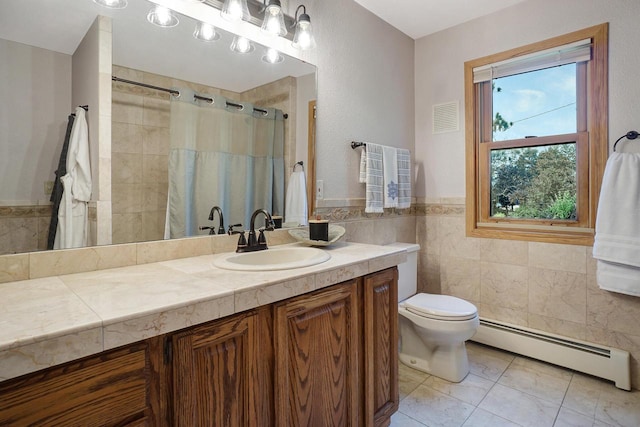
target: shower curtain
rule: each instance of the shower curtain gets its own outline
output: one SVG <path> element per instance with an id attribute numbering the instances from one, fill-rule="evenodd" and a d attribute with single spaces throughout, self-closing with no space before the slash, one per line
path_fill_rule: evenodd
<path id="1" fill-rule="evenodd" d="M 228 100 L 243 107 L 227 106 L 227 99 L 221 96 L 201 95 L 213 99 L 212 103 L 194 99 L 194 92 L 179 88 L 180 96 L 171 99 L 169 171 L 169 188 L 165 237 L 177 238 L 202 234 L 198 227 L 213 225 L 208 219 L 212 207 L 217 205 L 222 209 L 226 225 L 241 223 L 244 229 L 248 229 L 251 215 L 256 209 L 263 208 L 274 214 L 282 215 L 284 202 L 284 122 L 282 111 L 271 108 L 260 108 L 267 113 L 254 112 L 252 104 Z"/>

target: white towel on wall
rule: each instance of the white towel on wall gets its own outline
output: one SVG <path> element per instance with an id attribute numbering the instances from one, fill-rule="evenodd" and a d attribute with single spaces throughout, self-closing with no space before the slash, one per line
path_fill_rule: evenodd
<path id="1" fill-rule="evenodd" d="M 359 182 L 362 183 L 366 183 L 366 150 L 365 146 L 362 146 L 361 153 L 360 161 Z"/>
<path id="2" fill-rule="evenodd" d="M 397 149 L 397 162 L 398 184 L 398 208 L 403 209 L 410 208 L 411 204 L 411 187 L 410 152 L 406 149 Z"/>
<path id="3" fill-rule="evenodd" d="M 383 213 L 383 164 L 382 160 L 383 152 L 383 146 L 367 142 L 366 147 L 366 165 L 365 202 L 365 213 Z"/>
<path id="4" fill-rule="evenodd" d="M 597 282 L 600 288 L 606 290 L 640 297 L 640 268 L 597 260 L 597 272 L 596 276 Z"/>
<path id="5" fill-rule="evenodd" d="M 288 223 L 296 223 L 303 226 L 308 224 L 308 212 L 306 192 L 306 181 L 304 171 L 300 170 L 292 173 L 289 179 L 285 203 L 285 216 L 284 221 Z"/>
<path id="6" fill-rule="evenodd" d="M 640 296 L 640 153 L 626 153 L 614 152 L 609 157 L 605 169 L 598 207 L 595 238 L 593 250 L 593 257 L 598 260 L 597 282 L 600 288 L 616 292 Z"/>
<path id="7" fill-rule="evenodd" d="M 397 149 L 393 147 L 383 146 L 383 168 L 384 190 L 384 208 L 394 208 L 398 206 L 398 170 Z"/>

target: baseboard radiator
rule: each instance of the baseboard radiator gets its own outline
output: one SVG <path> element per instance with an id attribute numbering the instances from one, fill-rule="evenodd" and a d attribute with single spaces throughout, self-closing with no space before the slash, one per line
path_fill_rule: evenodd
<path id="1" fill-rule="evenodd" d="M 598 377 L 613 381 L 618 389 L 631 390 L 630 375 L 630 355 L 627 351 L 602 346 L 516 325 L 481 318 L 478 330 L 470 340 L 483 344 L 571 369 Z"/>

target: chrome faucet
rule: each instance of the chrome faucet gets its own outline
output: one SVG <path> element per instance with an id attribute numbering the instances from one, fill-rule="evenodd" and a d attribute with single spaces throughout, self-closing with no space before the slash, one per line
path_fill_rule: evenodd
<path id="1" fill-rule="evenodd" d="M 248 252 L 268 249 L 265 234 L 264 236 L 264 231 L 274 230 L 275 226 L 272 218 L 269 212 L 264 209 L 257 209 L 252 215 L 250 221 L 250 228 L 248 237 L 245 241 L 244 232 L 240 233 L 236 252 Z M 256 239 L 255 224 L 255 219 L 259 214 L 263 214 L 265 217 L 265 227 L 258 230 L 259 234 Z"/>

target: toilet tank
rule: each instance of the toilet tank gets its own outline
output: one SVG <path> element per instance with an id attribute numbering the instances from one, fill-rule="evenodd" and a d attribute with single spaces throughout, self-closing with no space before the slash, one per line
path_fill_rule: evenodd
<path id="1" fill-rule="evenodd" d="M 417 290 L 417 259 L 418 251 L 420 248 L 419 244 L 411 243 L 400 243 L 399 242 L 388 245 L 405 249 L 407 253 L 407 259 L 405 262 L 398 265 L 398 301 L 402 301 L 415 294 Z"/>

